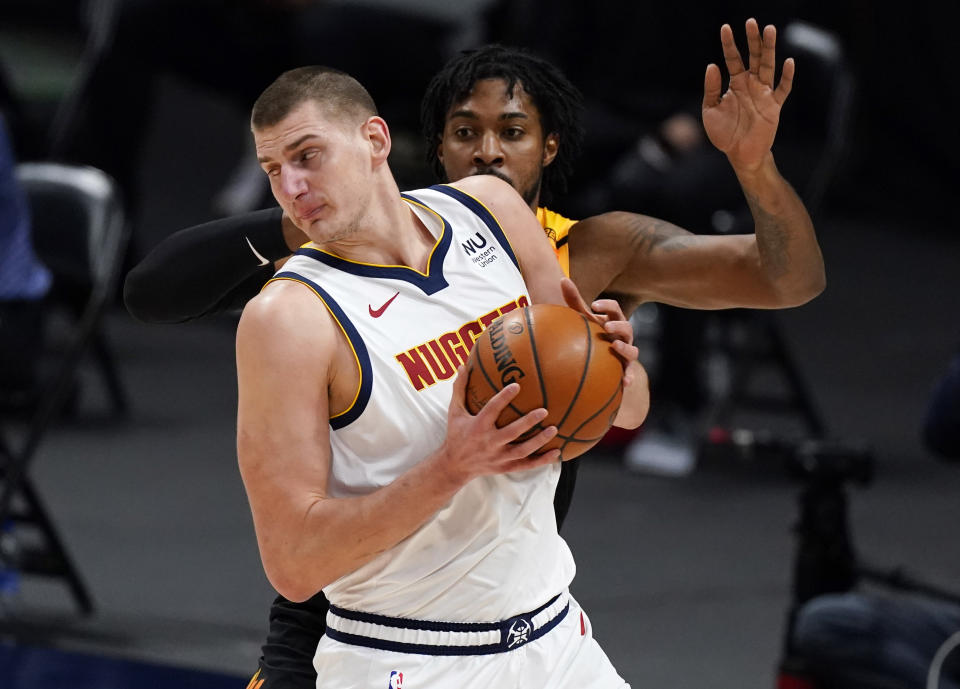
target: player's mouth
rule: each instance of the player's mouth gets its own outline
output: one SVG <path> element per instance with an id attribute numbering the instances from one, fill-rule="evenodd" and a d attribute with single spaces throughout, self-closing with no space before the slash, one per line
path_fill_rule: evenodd
<path id="1" fill-rule="evenodd" d="M 327 207 L 325 203 L 317 206 L 303 210 L 297 209 L 297 216 L 299 221 L 304 222 L 309 222 L 317 218 L 324 210 Z"/>

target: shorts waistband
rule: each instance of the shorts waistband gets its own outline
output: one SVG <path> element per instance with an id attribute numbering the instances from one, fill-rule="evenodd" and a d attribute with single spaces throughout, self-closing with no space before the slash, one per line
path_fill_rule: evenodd
<path id="1" fill-rule="evenodd" d="M 465 623 L 443 622 L 398 618 L 346 609 L 331 604 L 327 617 L 326 636 L 343 643 L 396 652 L 430 655 L 481 655 L 508 652 L 540 638 L 560 623 L 569 611 L 569 596 L 564 591 L 536 609 L 498 622 L 482 623 Z"/>

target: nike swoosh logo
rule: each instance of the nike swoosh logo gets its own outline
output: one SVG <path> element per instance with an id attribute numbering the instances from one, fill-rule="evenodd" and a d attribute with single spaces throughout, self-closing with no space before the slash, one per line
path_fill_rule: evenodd
<path id="1" fill-rule="evenodd" d="M 255 256 L 260 262 L 259 265 L 262 266 L 267 265 L 271 262 L 258 252 L 252 244 L 248 237 L 244 236 L 248 244 L 248 245 Z"/>
<path id="2" fill-rule="evenodd" d="M 399 294 L 397 291 L 391 298 L 378 309 L 373 309 L 372 305 L 368 305 L 369 314 L 374 318 L 379 318 L 383 314 L 386 309 Z"/>

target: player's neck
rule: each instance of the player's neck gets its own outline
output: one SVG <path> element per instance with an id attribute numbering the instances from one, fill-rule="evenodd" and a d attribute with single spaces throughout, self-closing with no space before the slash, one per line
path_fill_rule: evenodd
<path id="1" fill-rule="evenodd" d="M 401 197 L 395 186 L 393 194 L 375 194 L 370 206 L 361 218 L 355 231 L 349 235 L 323 246 L 324 250 L 351 261 L 381 265 L 394 265 L 407 266 L 425 273 L 430 252 L 437 240 Z"/>
<path id="2" fill-rule="evenodd" d="M 531 200 L 529 205 L 532 211 L 536 213 L 538 208 L 540 205 L 540 195 L 539 190 L 532 200 Z"/>

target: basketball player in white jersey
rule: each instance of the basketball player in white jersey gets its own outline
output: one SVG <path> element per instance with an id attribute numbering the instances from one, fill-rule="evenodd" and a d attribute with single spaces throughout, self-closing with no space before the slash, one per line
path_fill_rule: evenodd
<path id="1" fill-rule="evenodd" d="M 532 302 L 568 303 L 587 311 L 571 281 L 565 280 L 541 227 L 523 198 L 507 183 L 487 175 L 401 195 L 387 164 L 390 135 L 364 88 L 346 74 L 322 68 L 303 68 L 282 74 L 259 98 L 251 115 L 258 156 L 280 206 L 311 240 L 245 309 L 238 328 L 238 454 L 265 571 L 280 594 L 299 602 L 323 589 L 331 603 L 326 634 L 314 657 L 318 687 L 383 687 L 401 675 L 405 687 L 488 687 L 519 683 L 525 687 L 626 687 L 592 637 L 588 622 L 566 590 L 576 570 L 569 549 L 557 533 L 552 501 L 559 470 L 558 451 L 537 452 L 557 431 L 552 426 L 521 442 L 514 442 L 546 416 L 540 408 L 499 430 L 493 422 L 519 389 L 508 385 L 474 417 L 464 407 L 465 376 L 456 374 L 477 334 L 500 314 Z M 613 301 L 597 304 L 617 353 L 637 367 L 631 327 Z M 649 403 L 646 386 L 633 384 L 629 367 L 618 425 L 638 426 Z M 486 246 L 482 261 L 465 246 Z M 420 352 L 427 366 L 412 360 Z"/>

